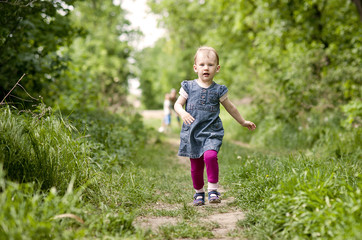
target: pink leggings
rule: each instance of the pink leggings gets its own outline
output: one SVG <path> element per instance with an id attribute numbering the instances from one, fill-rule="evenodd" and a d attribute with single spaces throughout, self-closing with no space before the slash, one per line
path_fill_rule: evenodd
<path id="1" fill-rule="evenodd" d="M 204 186 L 204 180 L 203 176 L 204 172 L 204 167 L 206 163 L 206 167 L 208 182 L 213 183 L 218 183 L 218 177 L 219 173 L 218 162 L 217 154 L 218 152 L 214 150 L 208 150 L 203 153 L 205 154 L 199 158 L 190 158 L 191 164 L 191 175 L 193 183 L 194 188 L 197 190 L 202 189 Z"/>

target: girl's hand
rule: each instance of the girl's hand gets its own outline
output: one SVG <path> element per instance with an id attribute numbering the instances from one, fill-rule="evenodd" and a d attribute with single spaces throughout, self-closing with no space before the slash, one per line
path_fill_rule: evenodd
<path id="1" fill-rule="evenodd" d="M 192 123 L 195 119 L 187 112 L 185 112 L 185 113 L 181 115 L 181 117 L 184 123 L 188 125 Z"/>
<path id="2" fill-rule="evenodd" d="M 245 121 L 242 125 L 244 127 L 248 128 L 249 130 L 253 130 L 257 127 L 256 126 L 253 122 L 249 121 Z"/>

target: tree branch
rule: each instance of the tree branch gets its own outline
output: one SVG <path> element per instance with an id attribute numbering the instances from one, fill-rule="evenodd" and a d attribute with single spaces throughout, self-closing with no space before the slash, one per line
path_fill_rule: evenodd
<path id="1" fill-rule="evenodd" d="M 10 91 L 4 98 L 1 102 L 0 105 L 1 105 L 5 104 L 3 103 L 4 101 L 15 88 L 18 84 L 23 78 L 26 74 L 24 73 L 22 76 L 13 87 Z"/>

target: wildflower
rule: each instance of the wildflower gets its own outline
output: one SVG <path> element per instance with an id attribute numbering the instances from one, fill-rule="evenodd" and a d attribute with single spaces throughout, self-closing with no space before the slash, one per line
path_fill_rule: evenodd
<path id="1" fill-rule="evenodd" d="M 237 159 L 241 159 L 241 156 L 237 156 Z"/>

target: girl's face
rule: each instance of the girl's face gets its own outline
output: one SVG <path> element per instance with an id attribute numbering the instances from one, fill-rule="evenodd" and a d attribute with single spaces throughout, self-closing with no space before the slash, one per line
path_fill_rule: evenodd
<path id="1" fill-rule="evenodd" d="M 217 63 L 217 59 L 215 54 L 211 51 L 200 51 L 197 55 L 195 64 L 194 65 L 194 70 L 198 75 L 198 79 L 202 81 L 203 82 L 212 82 L 214 77 L 217 72 L 219 72 L 220 67 Z"/>

